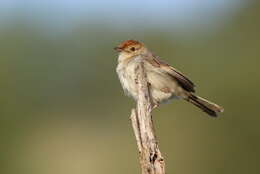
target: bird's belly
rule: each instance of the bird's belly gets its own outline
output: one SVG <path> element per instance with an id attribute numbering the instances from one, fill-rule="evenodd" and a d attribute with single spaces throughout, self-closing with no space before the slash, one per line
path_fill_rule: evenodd
<path id="1" fill-rule="evenodd" d="M 157 90 L 156 88 L 152 88 L 151 86 L 150 91 L 150 92 L 153 102 L 159 104 L 163 104 L 168 102 L 172 99 L 177 99 L 179 98 L 175 95 L 173 94 L 175 93 L 167 93 L 160 91 L 162 90 Z"/>
<path id="2" fill-rule="evenodd" d="M 137 100 L 137 88 L 135 82 L 134 72 L 134 68 L 129 67 L 120 67 L 120 64 L 117 68 L 117 73 L 123 89 L 126 95 L 131 97 Z"/>
<path id="3" fill-rule="evenodd" d="M 159 77 L 159 74 L 155 73 L 148 73 L 148 79 L 147 79 L 150 84 L 150 95 L 153 102 L 154 103 L 159 103 L 157 104 L 166 103 L 171 99 L 178 98 L 175 94 L 174 90 L 172 90 L 168 93 L 161 90 L 164 86 L 165 87 L 167 83 L 169 86 L 170 79 L 164 78 Z M 131 97 L 135 99 L 136 101 L 138 98 L 138 91 L 137 86 L 135 82 L 135 66 L 131 66 L 131 64 L 128 64 L 128 66 L 122 66 L 119 64 L 117 68 L 117 73 L 119 77 L 122 86 L 126 95 Z M 157 80 L 160 79 L 162 80 Z M 175 88 L 170 88 L 173 89 Z"/>

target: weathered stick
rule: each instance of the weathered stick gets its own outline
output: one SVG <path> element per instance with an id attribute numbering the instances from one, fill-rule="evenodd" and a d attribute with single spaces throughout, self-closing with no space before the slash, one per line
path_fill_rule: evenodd
<path id="1" fill-rule="evenodd" d="M 165 174 L 165 165 L 164 160 L 159 149 L 154 130 L 151 112 L 153 107 L 152 102 L 150 98 L 149 87 L 147 80 L 146 74 L 144 70 L 144 66 L 141 60 L 140 63 L 135 69 L 136 79 L 135 79 L 138 90 L 138 94 L 137 107 L 136 109 L 132 109 L 131 118 L 132 125 L 136 139 L 139 152 L 139 157 L 142 173 L 143 174 Z"/>

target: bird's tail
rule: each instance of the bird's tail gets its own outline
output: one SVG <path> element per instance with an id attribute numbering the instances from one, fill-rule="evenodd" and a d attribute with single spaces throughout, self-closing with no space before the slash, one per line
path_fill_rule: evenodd
<path id="1" fill-rule="evenodd" d="M 218 105 L 203 98 L 195 95 L 194 94 L 190 94 L 188 98 L 186 100 L 191 103 L 193 104 L 209 115 L 215 117 L 217 117 L 217 114 L 224 111 L 224 107 L 223 109 L 220 105 L 219 107 Z"/>

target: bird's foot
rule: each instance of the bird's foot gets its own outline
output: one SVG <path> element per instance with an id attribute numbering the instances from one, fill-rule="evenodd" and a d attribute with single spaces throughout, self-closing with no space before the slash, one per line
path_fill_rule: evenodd
<path id="1" fill-rule="evenodd" d="M 159 105 L 158 103 L 154 103 L 152 107 L 152 110 L 160 106 Z"/>

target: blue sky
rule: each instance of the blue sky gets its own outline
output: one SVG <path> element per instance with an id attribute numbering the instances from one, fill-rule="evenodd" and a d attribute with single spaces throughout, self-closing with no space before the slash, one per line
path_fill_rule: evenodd
<path id="1" fill-rule="evenodd" d="M 139 24 L 146 24 L 159 26 L 169 24 L 180 27 L 199 26 L 205 23 L 216 23 L 223 22 L 230 17 L 246 4 L 249 0 L 141 0 L 73 0 L 0 0 L 0 20 L 5 21 L 11 20 L 22 15 L 24 18 L 33 19 L 37 21 L 52 25 L 59 25 L 63 26 L 67 24 L 72 24 L 79 21 L 84 22 L 99 20 L 105 21 L 109 24 L 122 24 L 127 26 L 132 23 Z"/>

